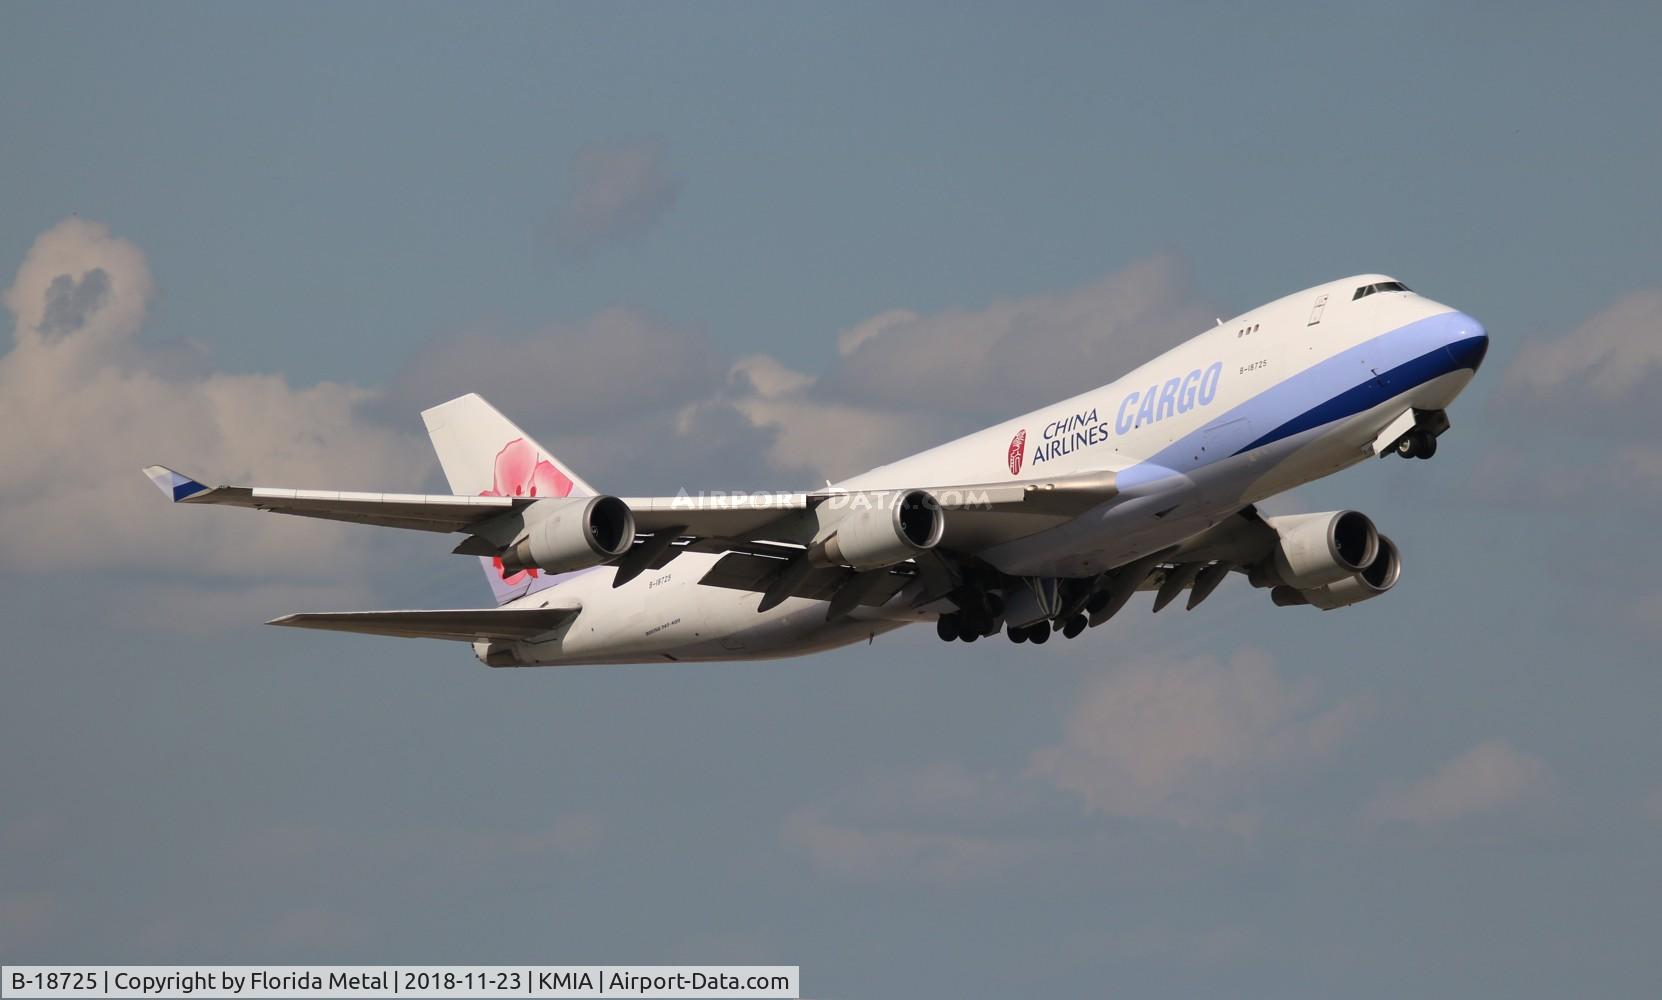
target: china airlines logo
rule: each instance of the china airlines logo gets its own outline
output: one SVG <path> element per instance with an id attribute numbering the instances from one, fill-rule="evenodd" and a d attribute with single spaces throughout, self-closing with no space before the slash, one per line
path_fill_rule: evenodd
<path id="1" fill-rule="evenodd" d="M 1013 437 L 1008 448 L 1007 462 L 1011 475 L 1018 475 L 1023 463 L 1026 437 L 1025 427 Z"/>
<path id="2" fill-rule="evenodd" d="M 564 497 L 570 494 L 574 484 L 550 462 L 542 459 L 537 450 L 522 437 L 508 443 L 499 451 L 494 464 L 492 488 L 481 492 L 481 496 L 504 497 Z M 528 568 L 510 574 L 505 573 L 501 557 L 492 558 L 495 569 L 505 585 L 514 585 L 539 575 L 539 569 Z"/>

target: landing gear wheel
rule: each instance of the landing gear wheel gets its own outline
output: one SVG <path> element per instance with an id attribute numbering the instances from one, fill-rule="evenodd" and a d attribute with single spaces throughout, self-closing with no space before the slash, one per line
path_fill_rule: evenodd
<path id="1" fill-rule="evenodd" d="M 1036 625 L 1029 628 L 1029 640 L 1036 645 L 1041 645 L 1048 641 L 1051 634 L 1048 623 L 1041 622 Z"/>
<path id="2" fill-rule="evenodd" d="M 954 641 L 958 636 L 958 625 L 954 614 L 943 614 L 937 618 L 937 635 L 943 641 Z"/>
<path id="3" fill-rule="evenodd" d="M 966 643 L 971 642 L 980 637 L 982 629 L 979 622 L 967 615 L 960 615 L 957 638 Z"/>
<path id="4" fill-rule="evenodd" d="M 1022 643 L 1026 642 L 1028 638 L 1026 629 L 1012 625 L 1008 627 L 1007 632 L 1009 639 L 1014 643 Z"/>
<path id="5" fill-rule="evenodd" d="M 1076 615 L 1063 624 L 1062 631 L 1065 638 L 1071 639 L 1075 638 L 1084 631 L 1088 623 L 1088 619 L 1083 615 Z"/>
<path id="6" fill-rule="evenodd" d="M 1400 457 L 1409 458 L 1430 459 L 1437 451 L 1437 437 L 1426 430 L 1416 428 L 1405 434 L 1397 443 L 1395 449 Z"/>

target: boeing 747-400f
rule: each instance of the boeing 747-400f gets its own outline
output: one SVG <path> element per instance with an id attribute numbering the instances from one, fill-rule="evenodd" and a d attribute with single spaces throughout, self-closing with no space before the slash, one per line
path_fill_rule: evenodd
<path id="1" fill-rule="evenodd" d="M 1234 572 L 1267 591 L 1274 604 L 1336 609 L 1381 596 L 1398 583 L 1399 549 L 1355 510 L 1263 517 L 1254 503 L 1374 457 L 1430 458 L 1449 422 L 1445 411 L 1473 377 L 1489 344 L 1480 322 L 1382 275 L 1362 275 L 1289 295 L 1216 326 L 1104 386 L 810 493 L 622 498 L 601 494 L 476 394 L 428 409 L 422 415 L 454 496 L 352 493 L 237 486 L 210 487 L 162 466 L 144 470 L 170 499 L 463 535 L 454 552 L 481 558 L 497 602 L 495 608 L 302 613 L 275 619 L 277 625 L 470 642 L 479 660 L 494 667 L 769 658 L 802 654 L 869 639 L 913 622 L 934 622 L 942 639 L 968 641 L 1003 631 L 1015 642 L 1044 643 L 1057 631 L 1070 638 L 1113 617 L 1140 590 L 1153 590 L 1155 611 L 1184 595 L 1192 610 Z"/>

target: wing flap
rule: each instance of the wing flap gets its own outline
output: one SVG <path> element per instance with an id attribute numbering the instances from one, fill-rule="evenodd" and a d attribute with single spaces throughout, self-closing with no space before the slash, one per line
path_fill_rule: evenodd
<path id="1" fill-rule="evenodd" d="M 773 557 L 734 552 L 720 558 L 699 581 L 702 585 L 760 593 L 767 590 L 774 576 L 785 564 L 785 560 Z M 788 596 L 824 601 L 829 601 L 856 575 L 854 571 L 837 566 L 813 569 L 789 592 Z M 887 571 L 878 571 L 885 579 L 872 582 L 862 588 L 858 603 L 874 607 L 885 604 L 915 577 L 908 567 L 894 567 Z"/>
<path id="2" fill-rule="evenodd" d="M 673 528 L 681 533 L 704 538 L 736 539 L 752 536 L 785 514 L 803 511 L 859 493 L 898 493 L 902 490 L 852 491 L 830 489 L 807 493 L 719 493 L 703 496 L 648 497 L 624 498 L 635 516 L 637 529 L 645 534 Z M 1116 474 L 1108 471 L 1039 480 L 915 487 L 931 494 L 942 508 L 954 511 L 1045 515 L 1065 518 L 1082 512 L 1117 495 Z"/>
<path id="3" fill-rule="evenodd" d="M 1079 514 L 1118 495 L 1117 476 L 1112 470 L 1045 479 L 932 487 L 926 489 L 944 509 L 999 513 L 1014 513 L 1069 517 Z"/>
<path id="4" fill-rule="evenodd" d="M 271 620 L 267 624 L 282 626 L 399 637 L 448 639 L 462 641 L 485 639 L 517 640 L 534 638 L 563 627 L 581 611 L 577 608 L 545 608 L 523 609 L 494 608 L 490 609 L 413 610 L 296 613 Z"/>
<path id="5" fill-rule="evenodd" d="M 703 537 L 740 537 L 761 529 L 784 514 L 807 510 L 815 501 L 810 495 L 801 493 L 773 493 L 760 492 L 752 494 L 738 493 L 691 496 L 624 498 L 634 516 L 638 531 L 649 533 L 674 528 L 682 533 Z"/>

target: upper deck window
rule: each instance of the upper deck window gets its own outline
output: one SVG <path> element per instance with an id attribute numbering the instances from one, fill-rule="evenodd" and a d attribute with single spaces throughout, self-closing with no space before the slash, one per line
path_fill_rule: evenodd
<path id="1" fill-rule="evenodd" d="M 1387 281 L 1359 287 L 1352 296 L 1354 301 L 1378 292 L 1397 291 L 1406 292 L 1411 290 L 1405 285 L 1397 281 Z"/>

